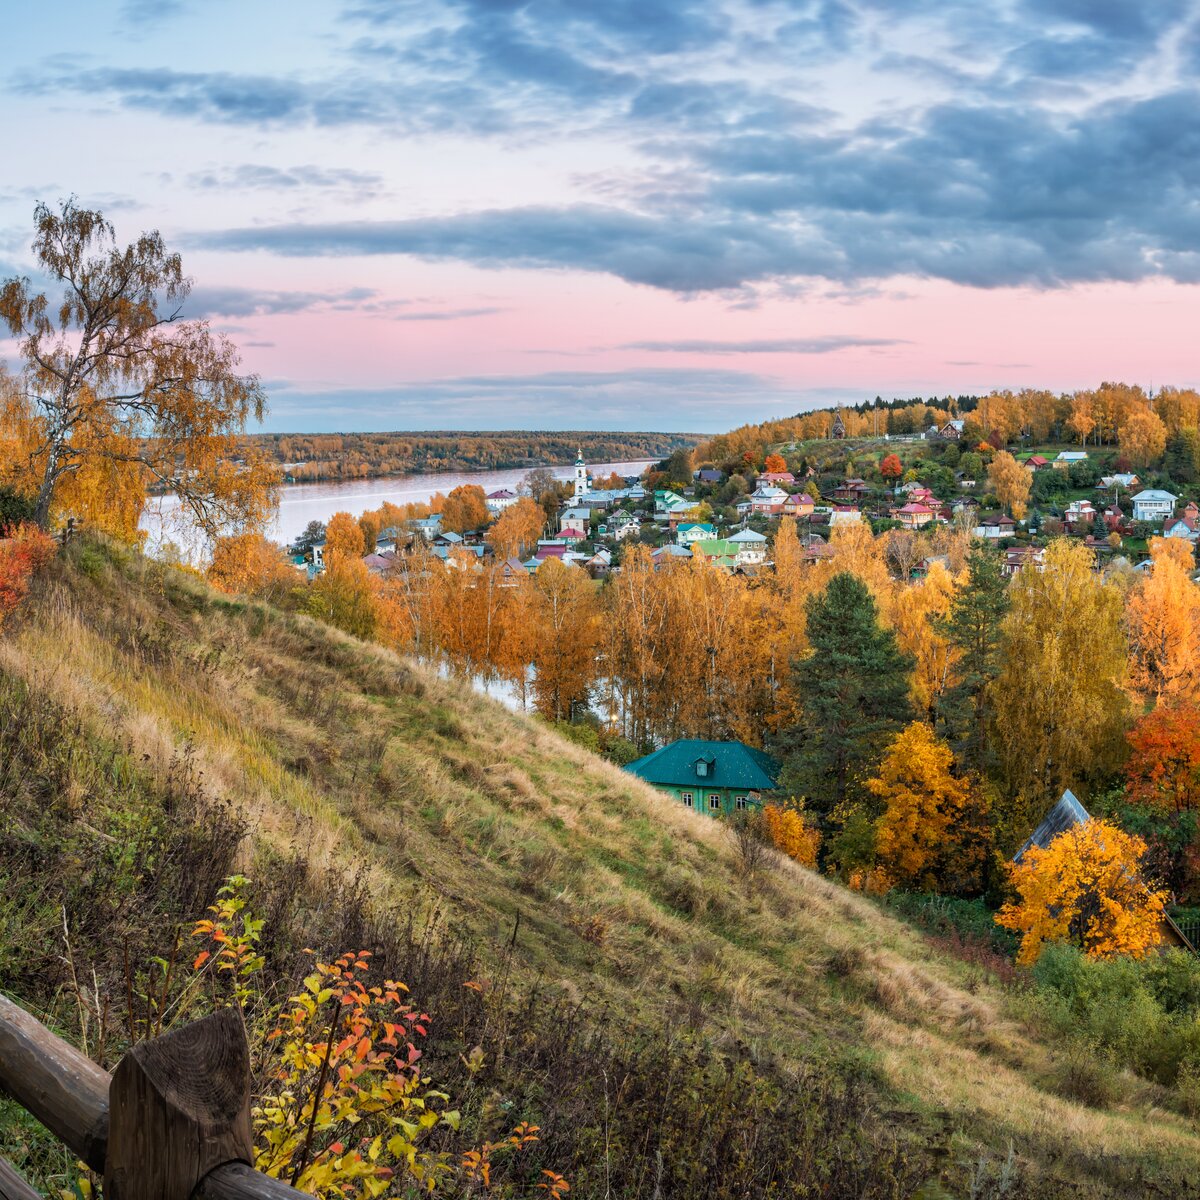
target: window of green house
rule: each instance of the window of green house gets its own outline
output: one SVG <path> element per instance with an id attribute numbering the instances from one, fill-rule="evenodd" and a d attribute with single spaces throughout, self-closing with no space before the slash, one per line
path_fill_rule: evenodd
<path id="1" fill-rule="evenodd" d="M 708 798 L 709 804 L 710 811 L 716 811 L 721 809 L 721 798 L 719 794 L 710 794 Z"/>
<path id="2" fill-rule="evenodd" d="M 681 798 L 686 807 L 693 808 L 693 792 L 681 792 Z"/>
<path id="3" fill-rule="evenodd" d="M 735 808 L 739 811 L 744 811 L 747 807 L 747 796 L 737 796 L 735 799 Z"/>

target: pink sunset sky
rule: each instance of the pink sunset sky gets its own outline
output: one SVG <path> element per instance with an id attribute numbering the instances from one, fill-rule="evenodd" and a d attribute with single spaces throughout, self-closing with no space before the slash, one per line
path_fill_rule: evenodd
<path id="1" fill-rule="evenodd" d="M 228 332 L 269 388 L 272 429 L 589 428 L 715 431 L 832 402 L 1037 386 L 1066 391 L 1117 378 L 1148 386 L 1195 385 L 1200 234 L 1200 107 L 1193 83 L 1200 52 L 1195 4 L 1022 0 L 987 6 L 934 0 L 356 0 L 279 5 L 179 0 L 72 3 L 21 7 L 6 48 L 6 170 L 0 178 L 0 276 L 28 271 L 32 205 L 73 195 L 108 214 L 123 239 L 159 227 L 197 282 L 190 310 Z"/>

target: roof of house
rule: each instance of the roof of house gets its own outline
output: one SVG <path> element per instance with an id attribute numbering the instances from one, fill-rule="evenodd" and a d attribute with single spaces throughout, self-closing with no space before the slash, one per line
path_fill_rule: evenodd
<path id="1" fill-rule="evenodd" d="M 487 494 L 486 499 L 492 500 L 507 499 L 517 499 L 516 494 L 509 490 L 503 488 Z"/>
<path id="2" fill-rule="evenodd" d="M 732 539 L 707 539 L 693 543 L 693 551 L 706 558 L 736 557 L 739 547 Z"/>
<path id="3" fill-rule="evenodd" d="M 719 482 L 723 477 L 723 473 L 719 470 L 708 468 L 698 470 L 696 477 L 703 482 Z"/>
<path id="4" fill-rule="evenodd" d="M 743 544 L 752 543 L 756 544 L 768 542 L 767 536 L 753 530 L 745 529 L 726 540 L 735 543 Z"/>
<path id="5" fill-rule="evenodd" d="M 1033 846 L 1043 849 L 1047 848 L 1053 839 L 1061 833 L 1090 819 L 1090 815 L 1070 790 L 1068 789 L 1051 809 L 1041 823 L 1013 857 L 1013 862 L 1019 864 L 1026 853 Z"/>
<path id="6" fill-rule="evenodd" d="M 1137 493 L 1133 498 L 1134 502 L 1143 501 L 1169 502 L 1173 503 L 1178 499 L 1175 495 L 1163 489 L 1145 489 Z"/>
<path id="7" fill-rule="evenodd" d="M 1088 458 L 1088 453 L 1085 451 L 1067 451 L 1063 450 L 1057 456 L 1057 461 L 1072 462 L 1081 461 Z"/>
<path id="8" fill-rule="evenodd" d="M 561 530 L 560 536 L 562 540 L 585 540 L 588 535 L 583 531 L 572 528 Z"/>
<path id="9" fill-rule="evenodd" d="M 727 788 L 742 788 L 748 791 L 766 791 L 774 788 L 780 768 L 776 760 L 766 753 L 737 741 L 712 741 L 700 739 L 686 739 L 671 743 L 629 764 L 625 769 L 651 784 L 677 786 L 696 784 L 697 788 L 708 786 Z M 709 769 L 705 776 L 697 776 L 696 765 L 699 760 L 707 761 Z"/>
<path id="10" fill-rule="evenodd" d="M 653 551 L 652 558 L 665 557 L 692 558 L 693 555 L 690 549 L 673 544 L 667 544 Z"/>
<path id="11" fill-rule="evenodd" d="M 457 545 L 463 541 L 462 536 L 452 531 L 447 531 L 443 532 L 439 532 L 436 539 L 441 542 Z"/>
<path id="12" fill-rule="evenodd" d="M 925 504 L 917 502 L 911 502 L 896 510 L 898 513 L 921 514 L 927 514 L 932 515 L 932 510 Z"/>
<path id="13" fill-rule="evenodd" d="M 812 496 L 807 493 L 789 495 L 788 499 L 788 503 L 813 505 L 815 502 Z"/>
<path id="14" fill-rule="evenodd" d="M 1177 527 L 1181 526 L 1190 532 L 1196 532 L 1198 527 L 1196 522 L 1189 518 L 1182 517 L 1169 520 L 1165 523 L 1164 532 L 1168 532 Z"/>
<path id="15" fill-rule="evenodd" d="M 1049 461 L 1046 457 L 1039 455 L 1030 455 L 1026 461 L 1026 465 L 1043 466 L 1048 465 Z"/>
<path id="16" fill-rule="evenodd" d="M 715 525 L 708 523 L 681 523 L 678 528 L 678 533 L 699 531 L 708 532 L 715 532 Z"/>

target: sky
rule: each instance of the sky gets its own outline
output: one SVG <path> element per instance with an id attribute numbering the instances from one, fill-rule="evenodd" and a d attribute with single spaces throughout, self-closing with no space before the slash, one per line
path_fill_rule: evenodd
<path id="1" fill-rule="evenodd" d="M 123 240 L 157 227 L 196 282 L 187 311 L 232 337 L 270 395 L 269 430 L 580 428 L 715 431 L 836 402 L 1036 386 L 1068 391 L 1110 380 L 1195 387 L 1200 251 L 1200 3 L 1176 0 L 384 0 L 64 0 L 6 6 L 1 57 L 0 277 L 29 271 L 33 204 L 72 196 L 110 217 Z"/>

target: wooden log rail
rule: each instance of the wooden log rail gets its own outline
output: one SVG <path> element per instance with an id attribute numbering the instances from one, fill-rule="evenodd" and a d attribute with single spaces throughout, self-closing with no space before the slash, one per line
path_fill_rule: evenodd
<path id="1" fill-rule="evenodd" d="M 134 1047 L 110 1075 L 11 1001 L 0 994 L 0 1086 L 104 1180 L 104 1200 L 297 1200 L 305 1194 L 254 1170 L 250 1112 L 249 1051 L 240 1013 L 229 1008 Z M 38 1195 L 9 1164 L 0 1159 L 0 1200 L 39 1200 Z"/>

